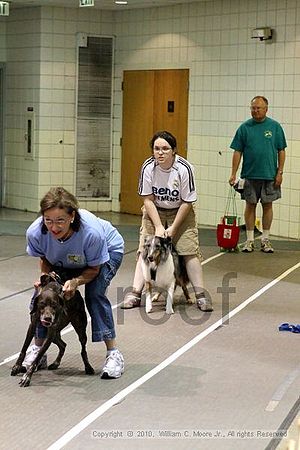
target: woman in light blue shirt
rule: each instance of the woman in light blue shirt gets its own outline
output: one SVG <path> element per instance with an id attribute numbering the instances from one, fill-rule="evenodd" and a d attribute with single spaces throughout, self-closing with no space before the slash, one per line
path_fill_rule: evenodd
<path id="1" fill-rule="evenodd" d="M 116 346 L 116 337 L 111 305 L 106 295 L 107 288 L 121 264 L 124 251 L 124 242 L 122 237 L 110 222 L 103 220 L 86 210 L 80 209 L 76 198 L 62 187 L 53 187 L 40 201 L 41 216 L 32 223 L 26 232 L 27 246 L 27 253 L 32 256 L 40 258 L 40 266 L 42 274 L 53 271 L 59 274 L 63 272 L 67 279 L 63 287 L 65 299 L 71 298 L 80 285 L 85 285 L 85 299 L 87 308 L 91 317 L 93 342 L 104 341 L 107 348 L 106 360 L 101 372 L 101 378 L 119 378 L 124 371 L 124 358 Z M 31 363 L 43 342 L 46 335 L 46 329 L 40 325 L 36 332 L 35 343 L 27 354 L 23 364 L 27 367 Z"/>

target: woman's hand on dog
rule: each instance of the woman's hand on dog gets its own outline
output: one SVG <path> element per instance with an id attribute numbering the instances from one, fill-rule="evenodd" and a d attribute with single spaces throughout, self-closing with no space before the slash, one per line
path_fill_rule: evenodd
<path id="1" fill-rule="evenodd" d="M 67 300 L 71 299 L 75 294 L 76 290 L 78 287 L 78 282 L 76 278 L 72 278 L 74 279 L 67 280 L 64 285 L 63 288 L 64 298 Z"/>
<path id="2" fill-rule="evenodd" d="M 161 224 L 159 227 L 158 225 L 155 229 L 155 236 L 161 237 L 165 237 L 166 230 L 165 229 Z"/>
<path id="3" fill-rule="evenodd" d="M 176 231 L 172 225 L 168 227 L 165 231 L 165 237 L 168 237 L 173 238 L 175 236 L 176 232 Z"/>
<path id="4" fill-rule="evenodd" d="M 173 225 L 169 226 L 166 230 L 162 225 L 155 228 L 155 236 L 167 238 L 168 237 L 172 238 L 175 236 L 176 232 L 175 227 L 174 229 Z"/>

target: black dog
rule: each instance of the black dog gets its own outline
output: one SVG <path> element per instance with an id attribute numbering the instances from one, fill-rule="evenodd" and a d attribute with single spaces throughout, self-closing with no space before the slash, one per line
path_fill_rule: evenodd
<path id="1" fill-rule="evenodd" d="M 85 374 L 94 374 L 94 370 L 88 360 L 86 349 L 87 339 L 86 329 L 87 323 L 87 318 L 83 298 L 78 290 L 70 300 L 64 300 L 62 289 L 62 283 L 59 276 L 53 272 L 47 275 L 42 275 L 40 279 L 41 285 L 40 291 L 34 300 L 34 304 L 31 313 L 31 320 L 24 343 L 19 356 L 10 374 L 14 376 L 26 370 L 22 365 L 27 350 L 34 336 L 38 322 L 47 327 L 47 337 L 36 358 L 21 379 L 20 384 L 21 387 L 29 386 L 32 376 L 42 357 L 48 349 L 52 342 L 58 346 L 59 352 L 56 360 L 47 369 L 54 370 L 58 368 L 65 351 L 66 344 L 61 338 L 61 330 L 70 323 L 71 323 L 78 335 L 81 345 L 81 354 L 85 368 Z"/>

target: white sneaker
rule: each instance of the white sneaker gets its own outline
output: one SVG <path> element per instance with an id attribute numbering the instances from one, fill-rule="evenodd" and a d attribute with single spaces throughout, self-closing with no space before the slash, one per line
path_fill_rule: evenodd
<path id="1" fill-rule="evenodd" d="M 244 252 L 249 253 L 254 251 L 254 242 L 249 240 L 247 240 L 244 244 L 242 248 L 242 252 Z"/>
<path id="2" fill-rule="evenodd" d="M 202 296 L 196 297 L 196 302 L 197 306 L 201 311 L 206 312 L 212 312 L 213 310 L 212 302 L 211 299 L 205 297 L 204 293 Z"/>
<path id="3" fill-rule="evenodd" d="M 101 373 L 101 378 L 103 379 L 118 378 L 123 374 L 124 370 L 124 360 L 123 356 L 119 350 L 115 349 L 116 350 L 113 350 L 107 355 L 106 360 Z"/>
<path id="4" fill-rule="evenodd" d="M 265 253 L 274 253 L 274 250 L 269 240 L 270 239 L 262 239 L 261 242 L 261 251 Z"/>
<path id="5" fill-rule="evenodd" d="M 30 346 L 26 353 L 22 366 L 27 370 L 31 365 L 35 359 L 41 347 L 34 344 L 35 345 Z M 48 355 L 44 354 L 41 359 L 36 369 L 36 370 L 47 369 L 47 356 Z"/>

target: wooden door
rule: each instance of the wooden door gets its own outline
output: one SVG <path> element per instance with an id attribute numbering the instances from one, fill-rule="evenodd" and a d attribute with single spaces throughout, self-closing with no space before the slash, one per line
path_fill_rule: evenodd
<path id="1" fill-rule="evenodd" d="M 136 214 L 141 214 L 142 200 L 137 193 L 137 189 L 141 165 L 152 154 L 148 143 L 155 132 L 161 130 L 167 130 L 176 136 L 178 153 L 185 157 L 187 149 L 188 98 L 188 84 L 189 70 L 148 70 L 146 71 L 125 71 L 123 81 L 123 113 L 122 136 L 121 183 L 120 202 L 121 212 Z"/>
<path id="2" fill-rule="evenodd" d="M 154 98 L 154 115 L 153 132 L 160 130 L 166 130 L 171 132 L 176 137 L 177 143 L 177 151 L 181 156 L 186 157 L 187 151 L 188 96 L 189 76 L 189 70 L 161 70 L 155 71 Z"/>
<path id="3" fill-rule="evenodd" d="M 136 214 L 141 214 L 140 210 L 142 203 L 141 199 L 137 193 L 138 182 L 141 165 L 150 153 L 148 141 L 149 142 L 153 133 L 153 104 L 154 76 L 153 71 L 132 71 L 128 72 L 124 72 L 123 85 L 123 113 L 122 136 L 121 187 L 120 199 L 121 201 L 121 212 Z"/>

